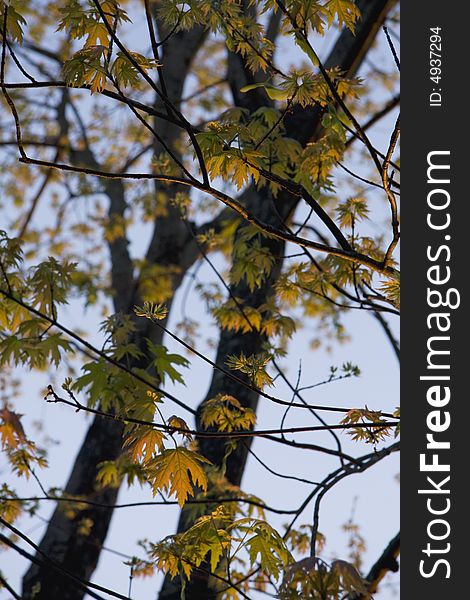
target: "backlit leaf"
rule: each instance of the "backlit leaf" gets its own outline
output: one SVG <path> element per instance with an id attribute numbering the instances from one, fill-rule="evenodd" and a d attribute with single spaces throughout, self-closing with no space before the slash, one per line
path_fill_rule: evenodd
<path id="1" fill-rule="evenodd" d="M 165 490 L 170 496 L 175 495 L 179 504 L 183 506 L 188 497 L 194 495 L 194 486 L 198 486 L 205 491 L 207 490 L 207 478 L 202 465 L 211 463 L 207 459 L 197 453 L 181 447 L 174 449 L 166 450 L 157 456 L 153 464 L 155 470 L 152 477 L 152 486 L 155 494 L 158 490 Z"/>

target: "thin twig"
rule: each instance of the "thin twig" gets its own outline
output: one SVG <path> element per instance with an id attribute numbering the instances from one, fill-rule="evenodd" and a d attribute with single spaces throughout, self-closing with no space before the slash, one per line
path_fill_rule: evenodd
<path id="1" fill-rule="evenodd" d="M 400 61 L 397 54 L 396 50 L 389 34 L 388 28 L 384 24 L 383 29 L 388 43 L 394 59 L 396 65 L 399 72 L 400 72 Z"/>

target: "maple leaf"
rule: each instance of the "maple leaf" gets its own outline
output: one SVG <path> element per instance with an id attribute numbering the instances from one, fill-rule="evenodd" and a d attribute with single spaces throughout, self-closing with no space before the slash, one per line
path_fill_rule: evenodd
<path id="1" fill-rule="evenodd" d="M 182 558 L 186 558 L 190 564 L 200 565 L 205 558 L 210 554 L 211 571 L 215 571 L 219 562 L 225 551 L 230 545 L 231 537 L 229 533 L 219 526 L 230 522 L 230 516 L 222 505 L 210 514 L 200 517 L 193 526 L 184 534 L 179 538 L 184 548 L 184 552 Z"/>
<path id="2" fill-rule="evenodd" d="M 96 480 L 100 487 L 104 488 L 109 487 L 114 488 L 118 488 L 120 484 L 121 479 L 116 463 L 113 461 L 104 461 L 97 466 L 99 466 L 99 470 L 96 476 Z"/>
<path id="3" fill-rule="evenodd" d="M 12 411 L 5 407 L 6 408 L 0 409 L 0 417 L 3 421 L 3 423 L 0 427 L 0 434 L 3 447 L 17 448 L 19 442 L 25 442 L 26 438 L 24 430 L 20 420 L 23 415 Z"/>
<path id="4" fill-rule="evenodd" d="M 9 2 L 2 2 L 0 6 L 0 17 L 2 24 L 4 19 L 4 12 L 5 8 L 8 8 L 7 16 L 6 21 L 6 28 L 10 38 L 22 44 L 23 40 L 23 26 L 26 25 L 26 21 L 24 17 L 16 11 L 14 6 L 11 6 Z"/>
<path id="5" fill-rule="evenodd" d="M 87 28 L 87 39 L 85 43 L 85 47 L 93 46 L 97 46 L 99 43 L 106 48 L 110 47 L 109 46 L 109 36 L 108 32 L 104 23 L 95 22 Z"/>
<path id="6" fill-rule="evenodd" d="M 345 417 L 341 420 L 340 424 L 367 424 L 367 422 L 376 423 L 384 422 L 384 426 L 376 428 L 353 427 L 347 433 L 351 435 L 353 440 L 357 441 L 362 440 L 368 443 L 376 444 L 391 434 L 391 428 L 385 424 L 385 422 L 380 411 L 372 411 L 367 406 L 363 409 L 352 409 L 347 412 Z"/>
<path id="7" fill-rule="evenodd" d="M 144 317 L 154 321 L 159 320 L 163 320 L 167 317 L 168 313 L 168 309 L 164 305 L 160 303 L 156 303 L 145 301 L 142 306 L 134 306 L 134 311 L 136 315 L 140 317 Z"/>
<path id="8" fill-rule="evenodd" d="M 133 462 L 137 462 L 141 461 L 144 465 L 148 463 L 158 451 L 163 451 L 164 449 L 163 440 L 167 438 L 165 436 L 161 431 L 149 426 L 144 426 L 128 436 L 123 445 L 123 447 L 128 448 Z"/>
<path id="9" fill-rule="evenodd" d="M 135 52 L 128 52 L 134 62 L 131 62 L 126 54 L 119 51 L 112 67 L 112 71 L 119 83 L 125 87 L 129 85 L 137 85 L 139 81 L 140 72 L 134 63 L 136 63 L 139 67 L 141 71 L 146 71 L 160 65 L 156 61 L 150 60 L 142 55 Z M 148 315 L 139 315 L 143 317 Z"/>
<path id="10" fill-rule="evenodd" d="M 4 483 L 0 488 L 0 516 L 12 524 L 22 513 L 23 507 L 22 503 L 17 501 L 18 495 L 12 490 Z M 7 499 L 11 497 L 11 500 Z"/>
<path id="11" fill-rule="evenodd" d="M 231 279 L 232 283 L 239 283 L 244 277 L 251 291 L 261 284 L 269 274 L 274 263 L 274 258 L 267 247 L 263 245 L 259 239 L 257 239 L 248 244 L 242 236 L 234 246 L 234 261 L 231 274 Z M 251 230 L 248 233 L 250 236 Z"/>
<path id="12" fill-rule="evenodd" d="M 211 399 L 205 402 L 201 415 L 201 420 L 204 427 L 216 426 L 219 431 L 232 431 L 242 429 L 251 429 L 256 423 L 256 413 L 251 409 L 243 407 L 237 399 L 232 396 L 219 394 L 216 398 Z"/>
<path id="13" fill-rule="evenodd" d="M 262 315 L 255 307 L 243 306 L 243 313 L 242 315 L 238 306 L 244 302 L 240 299 L 237 299 L 238 304 L 232 299 L 219 306 L 214 309 L 213 313 L 222 327 L 228 330 L 235 331 L 241 331 L 244 333 L 254 330 L 260 330 L 261 326 Z"/>
<path id="14" fill-rule="evenodd" d="M 391 280 L 391 279 L 382 283 L 379 289 L 386 297 L 389 302 L 394 306 L 399 309 L 400 307 L 400 280 Z"/>
<path id="15" fill-rule="evenodd" d="M 106 81 L 106 72 L 103 64 L 103 60 L 106 55 L 107 49 L 105 45 L 95 45 L 93 46 L 87 46 L 77 52 L 68 60 L 63 64 L 63 75 L 68 85 L 73 86 L 80 86 L 86 84 L 90 85 L 91 93 L 99 92 L 104 89 Z"/>
<path id="16" fill-rule="evenodd" d="M 181 418 L 173 414 L 168 420 L 167 424 L 171 428 L 170 430 L 181 435 L 189 440 L 192 440 L 192 434 L 189 432 L 189 428 L 186 422 Z"/>
<path id="17" fill-rule="evenodd" d="M 166 347 L 153 344 L 150 340 L 146 340 L 150 351 L 155 356 L 154 364 L 162 383 L 165 381 L 165 376 L 168 375 L 174 384 L 175 381 L 184 384 L 184 381 L 181 374 L 173 367 L 173 364 L 180 365 L 184 367 L 189 366 L 189 361 L 181 355 L 169 353 Z"/>
<path id="18" fill-rule="evenodd" d="M 209 460 L 198 454 L 185 448 L 179 447 L 178 448 L 164 451 L 156 457 L 154 462 L 155 470 L 153 481 L 153 490 L 155 495 L 157 490 L 165 489 L 171 495 L 175 495 L 182 508 L 186 500 L 189 495 L 194 495 L 193 485 L 199 485 L 205 492 L 207 489 L 207 477 L 204 471 L 201 463 L 211 464 Z"/>
<path id="19" fill-rule="evenodd" d="M 352 31 L 354 31 L 354 26 L 357 20 L 360 16 L 360 11 L 352 0 L 329 0 L 326 6 L 328 13 L 328 20 L 330 27 L 336 15 L 340 27 L 345 26 Z"/>
<path id="20" fill-rule="evenodd" d="M 306 573 L 313 571 L 317 568 L 318 562 L 318 558 L 315 556 L 310 556 L 303 559 L 293 563 L 289 565 L 286 571 L 286 580 L 291 579 L 293 574 L 299 571 L 303 571 Z"/>
<path id="21" fill-rule="evenodd" d="M 231 370 L 238 370 L 248 375 L 255 386 L 262 388 L 266 385 L 271 386 L 273 385 L 273 381 L 269 374 L 266 372 L 265 367 L 272 358 L 268 353 L 246 356 L 242 351 L 239 356 L 231 355 L 227 357 L 226 363 Z"/>
<path id="22" fill-rule="evenodd" d="M 187 530 L 183 533 L 169 536 L 157 544 L 152 545 L 151 555 L 156 561 L 156 567 L 172 577 L 172 578 L 183 572 L 189 577 L 194 567 L 199 567 L 203 561 L 209 560 L 212 572 L 216 570 L 222 557 L 230 547 L 233 538 L 223 526 L 231 523 L 231 517 L 224 506 L 219 506 L 216 510 L 209 514 L 201 517 Z"/>
<path id="23" fill-rule="evenodd" d="M 239 92 L 246 93 L 255 89 L 260 88 L 264 89 L 266 93 L 271 100 L 275 100 L 284 101 L 289 98 L 289 91 L 284 88 L 278 88 L 272 85 L 267 82 L 261 82 L 243 86 Z"/>
<path id="24" fill-rule="evenodd" d="M 267 571 L 277 580 L 282 567 L 288 564 L 292 559 L 291 555 L 279 533 L 265 521 L 261 520 L 255 520 L 250 522 L 248 526 L 241 526 L 249 533 L 255 533 L 255 535 L 249 539 L 243 544 L 246 548 L 250 557 L 251 566 L 258 560 L 262 569 Z M 237 524 L 244 521 L 243 519 L 233 524 L 238 528 Z"/>
<path id="25" fill-rule="evenodd" d="M 151 391 L 152 390 L 148 390 L 145 396 L 139 395 L 128 400 L 123 408 L 122 416 L 125 421 L 127 417 L 147 421 L 153 421 L 155 413 L 155 407 L 157 403 L 161 402 L 161 398 L 159 394 Z M 139 425 L 131 422 L 128 422 L 125 433 L 126 435 L 135 429 L 139 427 Z"/>
<path id="26" fill-rule="evenodd" d="M 346 592 L 358 594 L 367 599 L 372 599 L 372 597 L 365 586 L 364 581 L 355 567 L 349 562 L 342 560 L 334 560 L 331 565 L 331 571 L 337 575 L 340 579 L 343 587 Z"/>

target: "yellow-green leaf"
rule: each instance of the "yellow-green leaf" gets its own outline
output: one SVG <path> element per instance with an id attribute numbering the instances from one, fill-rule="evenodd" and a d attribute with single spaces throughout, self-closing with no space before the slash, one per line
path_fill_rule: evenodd
<path id="1" fill-rule="evenodd" d="M 175 495 L 181 507 L 182 507 L 189 495 L 194 495 L 193 485 L 197 485 L 205 491 L 207 490 L 207 477 L 202 466 L 203 463 L 210 464 L 210 461 L 198 454 L 185 448 L 179 447 L 178 448 L 164 451 L 154 461 L 155 471 L 152 482 L 154 493 L 158 490 L 166 490 L 170 496 Z"/>
<path id="2" fill-rule="evenodd" d="M 124 447 L 129 449 L 133 462 L 137 462 L 141 461 L 144 465 L 148 463 L 158 451 L 163 451 L 164 447 L 163 442 L 166 438 L 162 431 L 161 431 L 149 426 L 144 426 L 133 432 L 125 441 L 123 445 Z"/>

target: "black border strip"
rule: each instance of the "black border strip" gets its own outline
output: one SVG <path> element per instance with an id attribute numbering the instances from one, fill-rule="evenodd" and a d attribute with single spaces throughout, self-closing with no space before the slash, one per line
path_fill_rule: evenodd
<path id="1" fill-rule="evenodd" d="M 443 3 L 433 0 L 425 2 L 404 2 L 402 6 L 402 124 L 403 128 L 402 229 L 402 412 L 403 417 L 401 595 L 403 599 L 448 600 L 470 597 L 466 574 L 469 570 L 466 543 L 470 531 L 468 511 L 470 502 L 467 481 L 468 430 L 465 426 L 468 393 L 465 384 L 469 351 L 467 341 L 469 327 L 465 312 L 468 271 L 467 245 L 470 240 L 469 221 L 469 165 L 467 98 L 464 82 L 468 79 L 468 41 L 470 37 L 470 5 L 466 3 Z"/>

